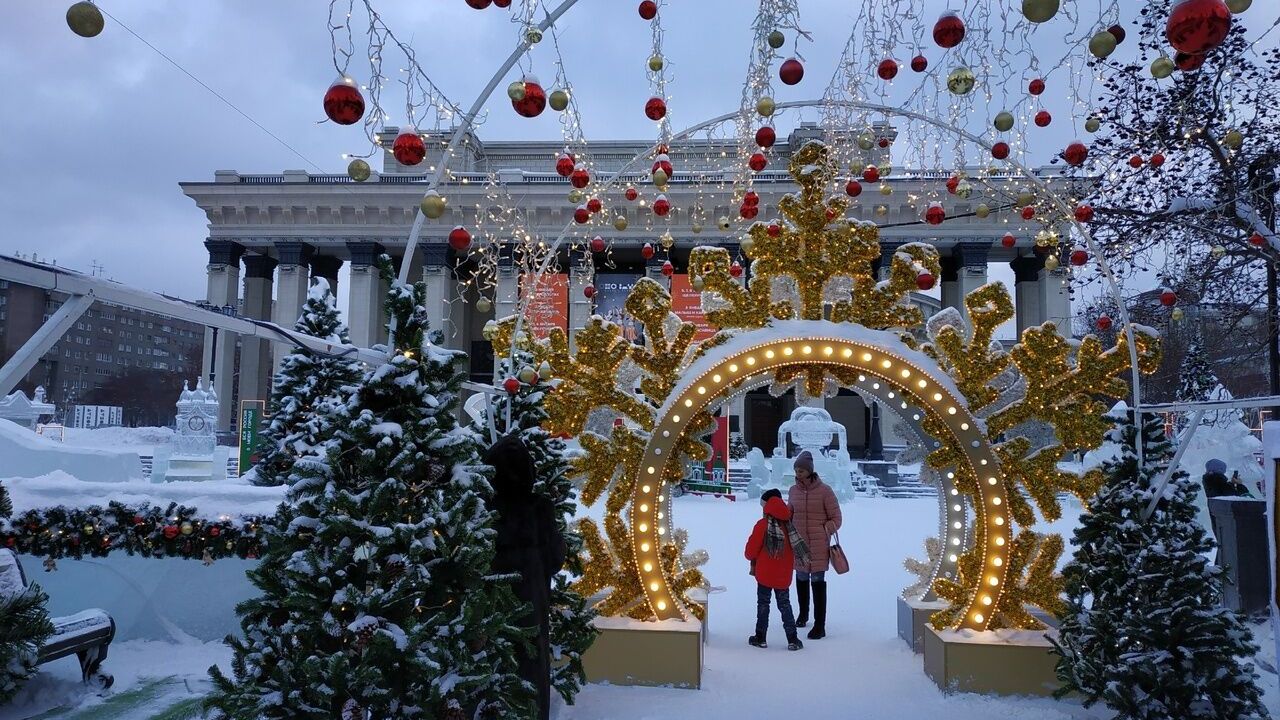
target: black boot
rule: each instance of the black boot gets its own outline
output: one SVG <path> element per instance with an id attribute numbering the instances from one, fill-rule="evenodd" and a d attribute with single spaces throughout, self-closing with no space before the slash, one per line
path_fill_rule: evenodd
<path id="1" fill-rule="evenodd" d="M 823 581 L 812 581 L 813 615 L 814 621 L 813 626 L 806 636 L 810 639 L 821 639 L 825 637 L 825 625 L 827 606 L 827 583 Z"/>
<path id="2" fill-rule="evenodd" d="M 798 616 L 796 620 L 796 626 L 802 628 L 807 626 L 809 617 L 810 591 L 810 580 L 797 580 L 796 584 L 798 608 Z"/>

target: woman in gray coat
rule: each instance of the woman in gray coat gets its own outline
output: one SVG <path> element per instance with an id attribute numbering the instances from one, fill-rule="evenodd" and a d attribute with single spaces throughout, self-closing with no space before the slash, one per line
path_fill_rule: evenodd
<path id="1" fill-rule="evenodd" d="M 806 627 L 809 617 L 809 600 L 811 593 L 813 600 L 813 626 L 807 635 L 811 640 L 824 638 L 827 606 L 827 588 L 825 573 L 829 566 L 830 538 L 842 525 L 841 511 L 834 492 L 814 471 L 813 459 L 809 451 L 802 451 L 794 461 L 796 483 L 789 489 L 788 502 L 792 510 L 792 523 L 804 539 L 809 549 L 809 558 L 803 564 L 798 558 L 795 565 L 799 616 L 797 620 L 797 627 Z"/>

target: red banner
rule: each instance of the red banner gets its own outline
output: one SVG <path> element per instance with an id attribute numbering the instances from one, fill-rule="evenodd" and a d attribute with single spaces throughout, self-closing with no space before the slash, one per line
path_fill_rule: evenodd
<path id="1" fill-rule="evenodd" d="M 546 338 L 554 327 L 568 331 L 568 301 L 569 279 L 567 274 L 549 274 L 543 276 L 536 286 L 536 292 L 527 305 L 524 326 L 535 338 L 542 339 Z M 530 273 L 522 276 L 520 283 L 521 299 L 525 298 L 526 288 L 532 287 L 535 275 Z"/>
<path id="2" fill-rule="evenodd" d="M 692 323 L 698 328 L 694 341 L 701 341 L 714 335 L 716 331 L 707 321 L 702 310 L 701 293 L 692 287 L 687 274 L 677 274 L 672 276 L 671 290 L 672 304 L 672 311 L 683 321 Z"/>

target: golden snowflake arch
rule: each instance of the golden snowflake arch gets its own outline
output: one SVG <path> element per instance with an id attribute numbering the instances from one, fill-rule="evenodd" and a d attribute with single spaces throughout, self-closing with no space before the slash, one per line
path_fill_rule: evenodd
<path id="1" fill-rule="evenodd" d="M 588 598 L 603 592 L 599 613 L 645 620 L 703 618 L 705 608 L 687 592 L 703 585 L 702 554 L 686 555 L 684 533 L 673 528 L 670 485 L 682 481 L 687 463 L 706 461 L 710 449 L 699 439 L 711 430 L 716 405 L 768 377 L 776 394 L 790 388 L 813 398 L 845 385 L 918 409 L 919 428 L 932 439 L 927 465 L 949 479 L 939 499 L 945 511 L 967 504 L 973 524 L 962 534 L 930 542 L 931 593 L 950 604 L 931 619 L 936 628 L 1039 628 L 1026 606 L 1057 611 L 1062 581 L 1054 572 L 1063 541 L 1035 532 L 1036 512 L 1049 522 L 1061 515 L 1056 494 L 1067 491 L 1086 501 L 1102 482 L 1098 472 L 1077 475 L 1057 467 L 1064 454 L 1100 446 L 1106 429 L 1100 397 L 1122 398 L 1128 388 L 1116 375 L 1130 368 L 1129 337 L 1123 333 L 1109 350 L 1091 335 L 1078 342 L 1063 338 L 1051 322 L 1025 330 L 1019 343 L 1007 353 L 992 337 L 996 328 L 1014 315 L 1011 298 L 1002 283 L 987 284 L 964 298 L 970 321 L 940 326 L 925 340 L 923 314 L 908 301 L 922 271 L 939 277 L 939 255 L 933 246 L 916 242 L 899 247 L 878 281 L 879 233 L 876 225 L 846 218 L 847 199 L 829 191 L 837 172 L 828 146 L 812 140 L 792 155 L 789 170 L 800 190 L 778 203 L 783 219 L 754 223 L 740 245 L 752 262 L 750 279 L 744 282 L 730 275 L 730 256 L 724 248 L 698 247 L 690 255 L 691 284 L 702 291 L 705 316 L 718 333 L 695 344 L 695 327 L 676 318 L 668 291 L 656 281 L 641 278 L 626 301 L 626 311 L 644 327 L 644 345 L 628 342 L 619 326 L 595 316 L 576 334 L 574 348 L 558 328 L 543 342 L 517 338 L 550 372 L 554 389 L 545 399 L 549 432 L 578 437 L 583 453 L 572 460 L 572 471 L 583 478 L 582 501 L 590 507 L 605 496 L 604 533 L 590 518 L 579 521 L 589 557 L 575 589 Z M 1150 373 L 1159 362 L 1158 338 L 1135 332 L 1139 370 Z M 1040 449 L 1019 432 L 1033 422 L 1051 427 L 1056 442 Z M 499 322 L 494 346 L 510 346 L 515 317 Z M 1019 391 L 1011 401 L 996 386 L 1014 375 Z M 937 568 L 949 560 L 952 571 L 942 575 Z"/>

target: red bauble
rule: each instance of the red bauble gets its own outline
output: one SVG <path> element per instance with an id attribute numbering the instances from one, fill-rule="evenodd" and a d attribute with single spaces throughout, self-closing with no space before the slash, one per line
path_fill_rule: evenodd
<path id="1" fill-rule="evenodd" d="M 1007 249 L 1012 248 L 1016 245 L 1016 239 L 1011 233 L 1007 233 L 1002 236 L 1001 241 L 1001 246 Z"/>
<path id="2" fill-rule="evenodd" d="M 221 532 L 221 528 L 216 525 L 209 527 L 208 532 L 209 536 L 215 538 L 220 536 Z"/>
<path id="3" fill-rule="evenodd" d="M 1046 87 L 1045 81 L 1040 78 L 1035 78 L 1028 83 L 1028 91 L 1031 95 L 1036 96 L 1040 95 L 1045 91 Z"/>
<path id="4" fill-rule="evenodd" d="M 744 195 L 742 203 L 748 206 L 758 206 L 759 202 L 759 195 L 754 191 L 747 191 Z"/>
<path id="5" fill-rule="evenodd" d="M 926 57 L 922 55 L 918 55 L 913 57 L 910 63 L 910 66 L 913 71 L 919 73 L 924 72 L 928 66 L 928 61 Z"/>
<path id="6" fill-rule="evenodd" d="M 737 278 L 741 276 L 743 272 L 743 269 L 740 263 L 735 260 L 731 264 L 729 271 L 731 277 Z"/>
<path id="7" fill-rule="evenodd" d="M 593 197 L 587 201 L 587 209 L 593 214 L 601 211 L 602 207 L 602 202 L 599 198 Z"/>
<path id="8" fill-rule="evenodd" d="M 573 170 L 570 176 L 570 182 L 573 187 L 579 189 L 585 188 L 590 182 L 591 177 L 589 172 L 584 166 L 580 165 Z"/>
<path id="9" fill-rule="evenodd" d="M 1129 166 L 1136 169 L 1141 167 L 1143 164 L 1143 160 L 1140 155 L 1135 155 L 1130 158 L 1128 162 Z"/>
<path id="10" fill-rule="evenodd" d="M 585 224 L 590 220 L 591 214 L 586 206 L 580 206 L 575 209 L 573 217 L 578 224 Z"/>
<path id="11" fill-rule="evenodd" d="M 804 68 L 802 63 L 796 58 L 789 58 L 780 65 L 779 70 L 779 77 L 782 82 L 787 85 L 796 85 L 802 80 L 804 73 Z"/>
<path id="12" fill-rule="evenodd" d="M 575 168 L 575 161 L 573 156 L 567 153 L 559 156 L 556 162 L 555 171 L 562 177 L 569 177 L 573 172 Z"/>
<path id="13" fill-rule="evenodd" d="M 778 237 L 781 233 L 781 226 L 776 223 L 771 223 L 766 229 L 767 234 L 771 237 Z"/>
<path id="14" fill-rule="evenodd" d="M 1088 261 L 1089 257 L 1087 251 L 1080 247 L 1074 247 L 1070 255 L 1070 261 L 1073 266 L 1083 266 Z"/>
<path id="15" fill-rule="evenodd" d="M 883 80 L 892 80 L 898 74 L 898 64 L 896 60 L 889 58 L 881 61 L 877 68 L 877 75 Z"/>
<path id="16" fill-rule="evenodd" d="M 855 180 L 850 179 L 846 184 L 845 189 L 846 194 L 851 197 L 857 197 L 863 192 L 862 184 Z"/>
<path id="17" fill-rule="evenodd" d="M 507 8 L 511 5 L 511 0 L 494 0 L 493 3 L 495 7 L 502 8 Z"/>
<path id="18" fill-rule="evenodd" d="M 651 168 L 651 174 L 656 174 L 660 169 L 666 175 L 668 179 L 672 178 L 674 174 L 673 166 L 666 154 L 657 156 Z"/>
<path id="19" fill-rule="evenodd" d="M 590 242 L 590 246 L 592 251 L 597 253 L 605 251 L 606 244 L 603 238 L 599 236 L 594 236 Z"/>
<path id="20" fill-rule="evenodd" d="M 1171 8 L 1166 27 L 1166 37 L 1173 48 L 1178 51 L 1190 54 L 1203 54 L 1218 46 L 1226 37 L 1231 28 L 1231 12 L 1223 0 L 1177 0 Z"/>
<path id="21" fill-rule="evenodd" d="M 740 208 L 740 214 L 742 218 L 749 220 L 753 219 L 758 215 L 759 209 L 757 206 L 744 204 Z"/>
<path id="22" fill-rule="evenodd" d="M 341 125 L 352 125 L 359 121 L 364 114 L 365 106 L 365 101 L 355 81 L 349 77 L 343 76 L 335 81 L 326 92 L 323 99 L 323 106 L 326 116 L 332 121 Z"/>
<path id="23" fill-rule="evenodd" d="M 544 111 L 547 101 L 546 93 L 536 79 L 527 75 L 524 79 L 525 96 L 520 100 L 512 100 L 512 105 L 517 114 L 529 118 L 536 117 Z"/>
<path id="24" fill-rule="evenodd" d="M 641 249 L 641 253 L 642 257 L 646 260 L 650 259 L 654 256 L 655 252 L 653 245 L 650 243 L 645 243 Z"/>
<path id="25" fill-rule="evenodd" d="M 662 194 L 653 202 L 653 209 L 654 213 L 660 216 L 665 216 L 670 212 L 671 206 L 669 201 Z"/>
<path id="26" fill-rule="evenodd" d="M 143 524 L 144 518 L 139 515 L 135 515 L 132 519 L 133 523 L 135 526 Z"/>
<path id="27" fill-rule="evenodd" d="M 400 164 L 408 166 L 413 166 L 422 162 L 426 154 L 425 142 L 413 127 L 402 130 L 393 142 L 393 155 Z"/>
<path id="28" fill-rule="evenodd" d="M 867 165 L 862 172 L 862 177 L 864 181 L 871 183 L 877 182 L 880 178 L 880 173 L 878 167 L 874 165 Z"/>
<path id="29" fill-rule="evenodd" d="M 1077 221 L 1083 223 L 1091 222 L 1094 216 L 1094 211 L 1090 204 L 1081 204 L 1075 208 L 1074 216 Z"/>
<path id="30" fill-rule="evenodd" d="M 931 204 L 925 212 L 924 219 L 928 224 L 935 225 L 941 224 L 945 219 L 945 212 L 943 208 L 940 204 Z"/>
<path id="31" fill-rule="evenodd" d="M 1074 141 L 1067 146 L 1063 153 L 1063 158 L 1070 166 L 1080 166 L 1087 159 L 1088 153 L 1088 147 L 1083 143 L 1079 141 Z"/>
<path id="32" fill-rule="evenodd" d="M 936 44 L 943 48 L 952 48 L 961 43 L 965 36 L 965 26 L 963 20 L 954 12 L 944 12 L 936 22 L 933 29 L 933 38 Z"/>
<path id="33" fill-rule="evenodd" d="M 886 137 L 880 137 L 877 142 L 877 143 L 880 148 L 885 148 L 889 147 L 892 142 L 890 138 Z"/>
<path id="34" fill-rule="evenodd" d="M 1120 25 L 1116 24 L 1109 27 L 1107 30 L 1115 39 L 1117 44 L 1122 44 L 1127 35 L 1125 29 Z"/>
<path id="35" fill-rule="evenodd" d="M 748 164 L 751 170 L 758 172 L 763 171 L 767 165 L 767 158 L 761 153 L 754 153 L 750 158 Z"/>
<path id="36" fill-rule="evenodd" d="M 654 156 L 662 155 L 669 155 L 669 147 L 666 143 L 661 143 L 656 146 Z"/>
<path id="37" fill-rule="evenodd" d="M 1153 168 L 1158 168 L 1162 166 L 1165 161 L 1165 157 L 1160 153 L 1156 153 L 1151 156 L 1149 160 L 1149 165 Z"/>
<path id="38" fill-rule="evenodd" d="M 945 184 L 947 191 L 951 194 L 955 194 L 957 190 L 960 179 L 959 176 L 952 175 L 954 176 L 949 177 Z"/>
<path id="39" fill-rule="evenodd" d="M 645 114 L 650 120 L 659 121 L 665 117 L 667 110 L 665 101 L 661 98 L 655 96 L 646 101 L 644 110 Z"/>
<path id="40" fill-rule="evenodd" d="M 837 211 L 833 208 L 827 208 L 825 212 L 825 216 L 828 221 L 834 220 L 837 216 Z"/>
<path id="41" fill-rule="evenodd" d="M 935 278 L 931 273 L 923 272 L 917 275 L 917 286 L 919 290 L 926 291 L 932 289 L 935 284 Z"/>
<path id="42" fill-rule="evenodd" d="M 1266 243 L 1265 239 L 1259 232 L 1255 232 L 1248 238 L 1248 242 L 1255 247 L 1263 247 Z"/>
<path id="43" fill-rule="evenodd" d="M 1035 114 L 1033 122 L 1039 127 L 1046 127 L 1052 122 L 1052 116 L 1048 111 L 1042 109 Z"/>
<path id="44" fill-rule="evenodd" d="M 628 187 L 624 192 L 624 197 L 629 201 L 635 201 L 638 197 L 638 192 L 636 188 L 632 187 Z"/>
<path id="45" fill-rule="evenodd" d="M 657 3 L 653 0 L 643 0 L 638 7 L 638 12 L 641 18 L 645 20 L 651 20 L 656 16 L 658 8 Z"/>
<path id="46" fill-rule="evenodd" d="M 466 0 L 467 4 L 473 9 L 482 10 L 487 8 L 491 4 L 492 0 Z"/>
<path id="47" fill-rule="evenodd" d="M 1010 152 L 1010 148 L 1008 144 L 1002 141 L 994 144 L 991 149 L 991 153 L 993 158 L 1002 160 L 1007 158 Z"/>
<path id="48" fill-rule="evenodd" d="M 1180 52 L 1176 52 L 1174 58 L 1174 64 L 1180 70 L 1186 72 L 1197 70 L 1202 66 L 1205 60 L 1205 55 L 1199 55 Z"/>
<path id="49" fill-rule="evenodd" d="M 469 246 L 471 242 L 471 235 L 463 226 L 458 226 L 449 232 L 448 240 L 450 247 L 457 252 L 465 251 Z"/>
<path id="50" fill-rule="evenodd" d="M 594 297 L 596 291 L 593 285 L 586 285 L 583 289 L 583 296 L 589 299 Z"/>
<path id="51" fill-rule="evenodd" d="M 1099 315 L 1095 322 L 1096 327 L 1101 331 L 1107 331 L 1112 327 L 1113 323 L 1112 319 L 1106 313 Z"/>
<path id="52" fill-rule="evenodd" d="M 662 274 L 667 277 L 671 277 L 674 273 L 674 268 L 673 264 L 669 261 L 665 261 L 661 268 Z"/>
<path id="53" fill-rule="evenodd" d="M 168 540 L 176 538 L 180 531 L 177 525 L 165 525 L 162 531 L 163 537 Z"/>
<path id="54" fill-rule="evenodd" d="M 1034 218 L 1036 210 L 1033 205 L 1029 205 L 1022 208 L 1020 212 L 1021 217 L 1025 220 L 1030 220 Z"/>
<path id="55" fill-rule="evenodd" d="M 503 389 L 510 394 L 514 395 L 519 391 L 520 385 L 519 380 L 514 377 L 509 377 L 503 381 Z"/>
<path id="56" fill-rule="evenodd" d="M 755 132 L 755 141 L 761 148 L 768 148 L 773 146 L 776 141 L 776 131 L 771 127 L 767 126 L 763 126 Z"/>
<path id="57" fill-rule="evenodd" d="M 1160 292 L 1159 299 L 1162 305 L 1166 307 L 1170 307 L 1176 304 L 1178 298 L 1175 292 L 1168 288 L 1162 288 Z"/>

